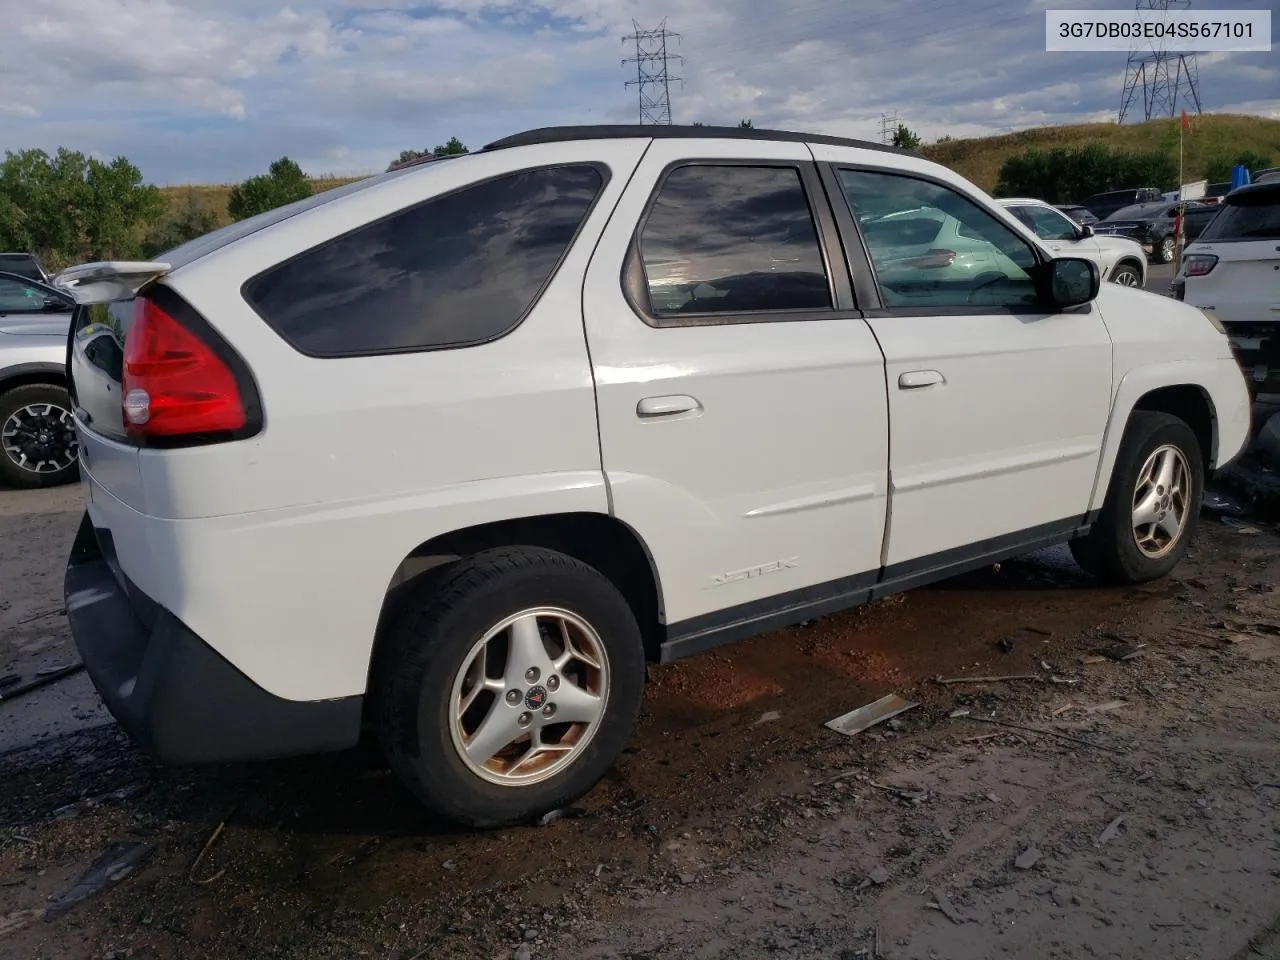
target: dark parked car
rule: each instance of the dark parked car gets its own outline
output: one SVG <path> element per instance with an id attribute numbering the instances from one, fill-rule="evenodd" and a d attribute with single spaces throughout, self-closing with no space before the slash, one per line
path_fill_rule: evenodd
<path id="1" fill-rule="evenodd" d="M 14 274 L 41 283 L 48 284 L 49 276 L 42 263 L 35 254 L 18 252 L 0 252 L 0 272 Z"/>
<path id="2" fill-rule="evenodd" d="M 1065 214 L 1081 226 L 1095 224 L 1101 219 L 1083 205 L 1073 204 L 1061 204 L 1056 206 L 1057 209 Z"/>
<path id="3" fill-rule="evenodd" d="M 1150 187 L 1146 188 L 1129 188 L 1092 195 L 1081 204 L 1100 219 L 1105 220 L 1113 213 L 1125 207 L 1157 201 L 1161 200 L 1161 191 L 1157 188 Z"/>
<path id="4" fill-rule="evenodd" d="M 1176 255 L 1175 229 L 1179 203 L 1163 201 L 1137 204 L 1116 211 L 1094 226 L 1095 234 L 1127 237 L 1140 243 L 1150 256 L 1158 263 L 1171 263 Z M 1220 209 L 1217 205 L 1189 201 L 1186 205 L 1185 243 L 1195 239 Z"/>

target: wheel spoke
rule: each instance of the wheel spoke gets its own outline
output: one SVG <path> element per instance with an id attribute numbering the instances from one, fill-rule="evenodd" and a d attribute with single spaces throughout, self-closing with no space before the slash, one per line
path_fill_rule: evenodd
<path id="1" fill-rule="evenodd" d="M 556 708 L 553 722 L 564 723 L 593 723 L 599 720 L 603 711 L 603 701 L 601 697 L 585 690 L 573 683 L 565 681 L 553 697 Z"/>
<path id="2" fill-rule="evenodd" d="M 539 629 L 537 615 L 530 614 L 519 618 L 511 624 L 508 633 L 510 638 L 505 677 L 506 687 L 516 688 L 526 684 L 524 678 L 526 671 L 535 667 L 544 678 L 553 668 Z"/>
<path id="3" fill-rule="evenodd" d="M 1177 540 L 1182 530 L 1182 524 L 1175 510 L 1171 509 L 1166 512 L 1165 516 L 1157 522 L 1156 527 L 1165 533 L 1170 543 Z"/>
<path id="4" fill-rule="evenodd" d="M 596 670 L 601 669 L 601 665 L 593 656 L 582 650 L 581 646 L 575 642 L 566 622 L 562 620 L 558 622 L 563 651 L 553 664 L 555 670 L 562 673 L 572 662 L 576 661 Z"/>
<path id="5" fill-rule="evenodd" d="M 517 714 L 499 700 L 495 700 L 484 720 L 465 744 L 465 752 L 470 760 L 479 765 L 483 765 L 520 736 L 521 732 L 516 722 Z"/>
<path id="6" fill-rule="evenodd" d="M 1135 528 L 1149 525 L 1155 522 L 1158 511 L 1159 497 L 1155 496 L 1155 491 L 1151 490 L 1134 508 L 1132 517 Z"/>
<path id="7" fill-rule="evenodd" d="M 1162 493 L 1168 493 L 1174 485 L 1175 473 L 1178 464 L 1176 455 L 1173 449 L 1168 448 L 1163 451 L 1159 460 L 1156 481 L 1159 487 L 1163 488 Z"/>

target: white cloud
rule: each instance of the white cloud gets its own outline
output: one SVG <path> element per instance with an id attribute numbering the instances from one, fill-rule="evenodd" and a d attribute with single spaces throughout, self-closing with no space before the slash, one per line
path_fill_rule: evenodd
<path id="1" fill-rule="evenodd" d="M 381 168 L 404 147 L 424 148 L 456 134 L 473 146 L 522 128 L 558 123 L 634 122 L 638 104 L 621 61 L 632 52 L 621 40 L 635 21 L 650 28 L 662 21 L 682 35 L 672 50 L 688 58 L 672 70 L 685 80 L 672 89 L 676 121 L 737 121 L 875 138 L 882 112 L 895 112 L 923 136 L 973 136 L 1042 124 L 1110 118 L 1118 105 L 1125 60 L 1113 54 L 1049 54 L 1044 51 L 1044 9 L 1058 0 L 975 0 L 959 6 L 924 0 L 433 0 L 425 16 L 423 0 L 292 0 L 284 7 L 245 0 L 24 0 L 7 5 L 6 28 L 0 35 L 0 79 L 6 90 L 0 148 L 67 146 L 111 154 L 125 152 L 159 182 L 241 179 L 285 153 L 331 172 Z M 1278 106 L 1259 95 L 1280 85 L 1280 70 L 1268 54 L 1201 55 L 1201 92 L 1207 110 L 1227 104 L 1274 116 Z M 1219 0 L 1231 8 L 1268 6 L 1268 0 Z M 1082 0 L 1091 7 L 1111 0 Z"/>

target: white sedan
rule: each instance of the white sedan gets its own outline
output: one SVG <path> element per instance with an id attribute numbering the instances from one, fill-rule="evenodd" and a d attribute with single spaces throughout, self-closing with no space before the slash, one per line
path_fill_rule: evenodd
<path id="1" fill-rule="evenodd" d="M 1079 224 L 1048 203 L 1037 199 L 1011 198 L 997 201 L 1037 235 L 1055 255 L 1086 258 L 1098 264 L 1103 279 L 1125 286 L 1143 288 L 1146 282 L 1147 258 L 1140 244 L 1127 238 L 1097 235 L 1091 226 Z"/>

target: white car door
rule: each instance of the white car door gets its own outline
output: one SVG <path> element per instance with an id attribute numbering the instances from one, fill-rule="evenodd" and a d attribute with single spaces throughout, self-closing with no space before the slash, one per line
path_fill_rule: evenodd
<path id="1" fill-rule="evenodd" d="M 883 357 L 872 333 L 855 308 L 837 232 L 807 146 L 744 140 L 669 141 L 655 138 L 614 212 L 588 268 L 584 289 L 585 327 L 597 388 L 602 459 L 613 511 L 645 541 L 660 577 L 669 651 L 690 652 L 731 637 L 736 625 L 792 622 L 855 602 L 876 581 L 885 526 L 888 439 Z"/>
<path id="2" fill-rule="evenodd" d="M 1112 382 L 1111 341 L 1095 304 L 1059 314 L 1040 306 L 1029 271 L 1039 260 L 1030 243 L 955 185 L 918 175 L 841 161 L 850 152 L 838 147 L 813 147 L 817 158 L 835 161 L 826 174 L 832 190 L 843 193 L 852 207 L 837 216 L 852 256 L 864 250 L 850 213 L 929 203 L 959 219 L 967 234 L 982 236 L 1003 253 L 1004 271 L 955 281 L 921 269 L 914 275 L 875 276 L 881 251 L 868 241 L 869 260 L 857 295 L 863 303 L 881 302 L 866 314 L 885 354 L 890 413 L 890 524 L 885 559 L 885 580 L 900 582 L 1016 548 L 1054 540 L 1085 522 L 1109 412 Z"/>

